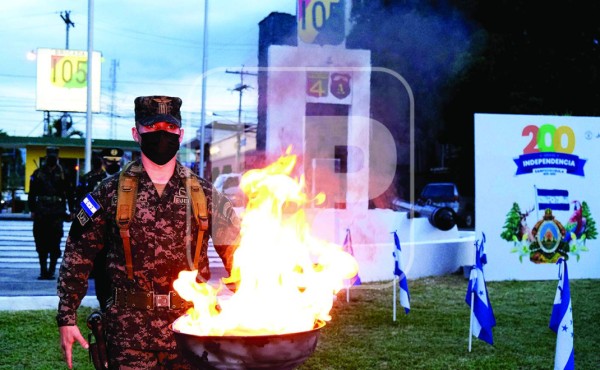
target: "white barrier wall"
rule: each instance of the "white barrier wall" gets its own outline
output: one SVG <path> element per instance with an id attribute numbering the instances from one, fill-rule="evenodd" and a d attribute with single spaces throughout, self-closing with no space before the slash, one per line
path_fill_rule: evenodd
<path id="1" fill-rule="evenodd" d="M 455 227 L 447 231 L 443 231 L 431 226 L 426 217 L 408 219 L 406 212 L 398 212 L 382 209 L 372 209 L 360 214 L 331 209 L 324 210 L 312 209 L 307 214 L 314 236 L 342 246 L 346 228 L 350 229 L 353 243 L 354 254 L 359 264 L 359 276 L 363 282 L 390 280 L 394 277 L 394 261 L 393 252 L 395 248 L 392 232 L 396 230 L 401 243 L 403 270 L 409 279 L 453 273 L 465 266 L 474 264 L 474 233 L 462 233 Z"/>
<path id="2" fill-rule="evenodd" d="M 595 221 L 600 215 L 600 199 L 597 188 L 600 183 L 600 168 L 598 152 L 600 145 L 600 117 L 588 117 L 511 115 L 475 114 L 475 125 L 476 235 L 486 234 L 488 262 L 485 272 L 487 280 L 530 280 L 557 279 L 558 269 L 555 262 L 559 256 L 568 257 L 570 278 L 600 278 L 600 244 L 598 240 Z M 553 213 L 544 216 L 547 208 Z"/>

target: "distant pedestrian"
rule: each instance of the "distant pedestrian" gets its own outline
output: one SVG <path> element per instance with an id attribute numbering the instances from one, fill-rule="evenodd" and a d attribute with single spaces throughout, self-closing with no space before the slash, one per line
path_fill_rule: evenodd
<path id="1" fill-rule="evenodd" d="M 33 233 L 40 266 L 40 274 L 37 280 L 53 280 L 58 259 L 61 255 L 60 244 L 63 234 L 63 222 L 71 217 L 67 211 L 67 204 L 72 211 L 70 185 L 65 177 L 65 173 L 58 161 L 59 150 L 55 147 L 47 147 L 45 162 L 33 173 L 30 179 L 30 185 L 28 197 L 28 204 L 33 220 Z"/>

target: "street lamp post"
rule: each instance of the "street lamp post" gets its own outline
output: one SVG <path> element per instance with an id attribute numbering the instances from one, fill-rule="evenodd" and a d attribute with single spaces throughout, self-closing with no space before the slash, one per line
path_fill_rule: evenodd
<path id="1" fill-rule="evenodd" d="M 206 104 L 206 86 L 207 58 L 207 33 L 208 29 L 207 25 L 208 17 L 208 0 L 205 0 L 204 17 L 203 46 L 202 73 L 202 89 L 201 112 L 200 135 L 199 142 L 200 158 L 200 162 L 198 168 L 199 173 L 198 173 L 200 177 L 204 177 L 204 170 L 205 148 L 204 142 L 205 140 L 205 126 Z"/>

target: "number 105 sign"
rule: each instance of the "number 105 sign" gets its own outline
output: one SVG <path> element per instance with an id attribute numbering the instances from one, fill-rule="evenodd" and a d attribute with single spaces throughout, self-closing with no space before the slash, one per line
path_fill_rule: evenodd
<path id="1" fill-rule="evenodd" d="M 36 109 L 44 111 L 83 112 L 87 112 L 87 80 L 88 64 L 87 51 L 58 49 L 37 49 L 37 82 Z M 92 52 L 92 112 L 100 112 L 101 54 L 99 52 Z"/>

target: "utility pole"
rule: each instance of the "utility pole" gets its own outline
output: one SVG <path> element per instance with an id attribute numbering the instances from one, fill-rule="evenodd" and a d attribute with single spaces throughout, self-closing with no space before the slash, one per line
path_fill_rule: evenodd
<path id="1" fill-rule="evenodd" d="M 117 69 L 119 66 L 119 61 L 115 59 L 112 59 L 111 62 L 110 74 L 111 84 L 110 91 L 111 95 L 110 112 L 110 138 L 114 140 L 116 137 L 115 111 L 115 98 L 117 75 Z"/>
<path id="2" fill-rule="evenodd" d="M 241 121 L 242 103 L 243 91 L 252 87 L 244 83 L 244 76 L 249 75 L 253 76 L 257 76 L 257 74 L 244 71 L 244 67 L 243 64 L 241 70 L 235 71 L 226 70 L 226 73 L 236 74 L 240 74 L 240 82 L 232 91 L 239 91 L 238 117 L 236 132 L 237 149 L 236 154 L 236 159 L 237 173 L 242 171 L 241 161 L 242 131 L 246 132 L 243 128 L 244 126 Z"/>
<path id="3" fill-rule="evenodd" d="M 70 18 L 70 11 L 65 11 L 60 13 L 61 18 L 65 22 L 66 26 L 66 49 L 69 50 L 69 31 L 70 27 L 74 27 L 75 25 Z M 61 118 L 61 137 L 67 137 L 67 133 L 66 124 L 68 121 L 72 121 L 71 115 L 67 112 L 63 112 L 63 116 Z"/>
<path id="4" fill-rule="evenodd" d="M 69 31 L 70 27 L 75 27 L 75 24 L 71 21 L 70 16 L 70 11 L 64 11 L 64 15 L 61 11 L 60 15 L 66 25 L 66 49 L 69 49 Z"/>

